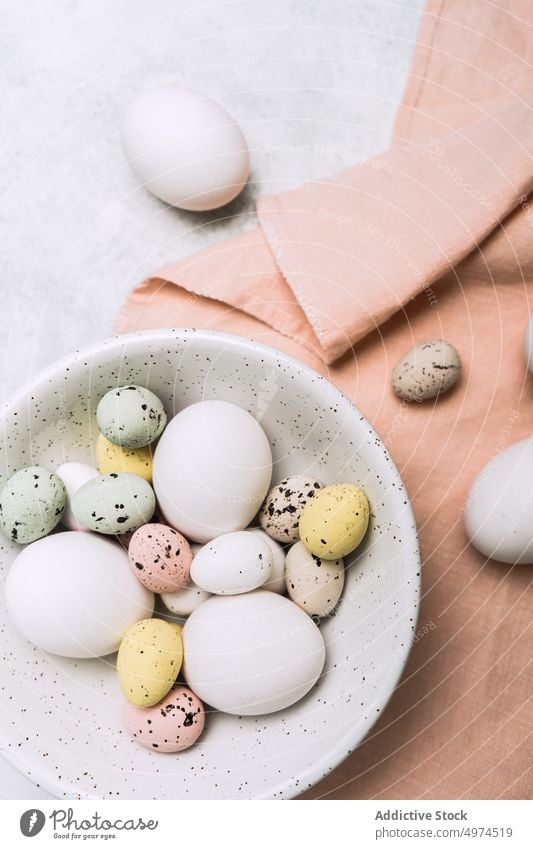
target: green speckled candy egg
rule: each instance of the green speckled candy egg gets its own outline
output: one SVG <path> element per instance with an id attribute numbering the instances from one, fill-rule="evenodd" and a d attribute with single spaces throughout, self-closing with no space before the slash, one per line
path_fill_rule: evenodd
<path id="1" fill-rule="evenodd" d="M 110 535 L 123 534 L 134 530 L 150 521 L 155 511 L 155 495 L 149 483 L 139 476 L 131 473 L 112 473 L 93 478 L 81 487 L 74 495 L 71 502 L 71 509 L 76 519 L 82 526 L 97 532 Z"/>
<path id="2" fill-rule="evenodd" d="M 144 619 L 129 628 L 121 643 L 117 659 L 117 670 L 120 685 L 128 701 L 134 705 L 147 708 L 157 703 L 168 693 L 179 674 L 183 658 L 183 650 L 180 624 L 156 619 Z"/>
<path id="3" fill-rule="evenodd" d="M 141 386 L 128 385 L 107 392 L 100 401 L 97 408 L 97 421 L 100 430 L 109 441 L 124 448 L 141 448 L 155 441 L 163 431 L 167 420 L 163 405 L 159 398 L 149 390 Z"/>
<path id="4" fill-rule="evenodd" d="M 6 537 L 20 544 L 30 543 L 50 533 L 60 521 L 66 505 L 67 496 L 64 484 L 56 474 L 41 466 L 31 466 L 16 472 L 6 483 L 0 493 L 0 526 Z"/>

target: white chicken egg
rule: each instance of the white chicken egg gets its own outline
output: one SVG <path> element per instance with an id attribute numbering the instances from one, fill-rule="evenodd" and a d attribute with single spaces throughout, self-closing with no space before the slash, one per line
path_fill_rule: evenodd
<path id="1" fill-rule="evenodd" d="M 103 656 L 117 651 L 123 636 L 130 626 L 141 620 L 153 616 L 154 596 L 133 575 L 125 550 L 115 543 L 96 534 L 65 531 L 41 539 L 27 546 L 14 561 L 7 575 L 5 591 L 8 610 L 15 627 L 23 636 L 43 650 L 66 657 L 79 658 Z"/>
<path id="2" fill-rule="evenodd" d="M 183 628 L 184 661 L 183 672 L 190 687 L 203 701 L 226 713 L 250 716 L 270 713 L 286 708 L 301 699 L 313 686 L 321 674 L 325 660 L 325 646 L 321 632 L 310 617 L 291 601 L 275 593 L 258 590 L 246 594 L 230 596 L 211 596 L 192 613 Z"/>
<path id="3" fill-rule="evenodd" d="M 164 87 L 139 93 L 127 107 L 123 115 L 121 134 L 124 151 L 132 169 L 144 186 L 163 201 L 185 210 L 211 210 L 226 204 L 235 198 L 243 188 L 249 176 L 249 152 L 244 136 L 238 125 L 222 106 L 199 92 L 173 87 Z"/>
<path id="4" fill-rule="evenodd" d="M 189 405 L 170 421 L 162 435 L 155 451 L 153 465 L 153 484 L 159 505 L 168 523 L 182 533 L 188 540 L 205 543 L 222 534 L 245 529 L 256 514 L 269 488 L 272 472 L 272 457 L 270 445 L 264 431 L 251 414 L 234 404 L 219 400 L 211 400 Z"/>
<path id="5" fill-rule="evenodd" d="M 222 535 L 206 544 L 194 558 L 191 568 L 191 578 L 197 586 L 211 593 L 222 595 L 230 595 L 244 593 L 257 588 L 263 584 L 271 577 L 272 565 L 272 553 L 269 545 L 256 535 L 246 531 L 242 531 Z"/>
<path id="6" fill-rule="evenodd" d="M 464 512 L 465 531 L 469 540 L 482 555 L 504 563 L 521 564 L 533 564 L 533 485 L 531 477 L 531 470 L 533 463 L 533 438 L 530 437 L 508 446 L 489 461 L 481 470 L 474 481 L 467 497 Z"/>

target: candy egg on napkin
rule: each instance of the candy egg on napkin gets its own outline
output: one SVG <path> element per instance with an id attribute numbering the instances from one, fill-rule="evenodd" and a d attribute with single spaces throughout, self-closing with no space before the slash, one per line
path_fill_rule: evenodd
<path id="1" fill-rule="evenodd" d="M 184 676 L 191 689 L 206 703 L 226 713 L 249 716 L 271 713 L 293 705 L 310 690 L 321 674 L 325 660 L 325 646 L 321 632 L 310 617 L 291 601 L 278 594 L 260 590 L 249 593 L 231 596 L 211 596 L 192 613 L 183 628 L 184 660 Z"/>
<path id="2" fill-rule="evenodd" d="M 344 563 L 342 558 L 335 560 L 323 560 L 310 553 L 301 541 L 294 544 L 286 555 L 286 577 L 287 591 L 290 598 L 307 613 L 312 616 L 326 617 L 334 610 L 342 594 L 345 579 L 344 570 Z"/>
<path id="3" fill-rule="evenodd" d="M 106 538 L 89 533 L 66 531 L 43 538 L 30 544 L 16 558 L 8 573 L 5 586 L 6 602 L 11 619 L 20 633 L 44 651 L 72 658 L 97 657 L 115 652 L 128 628 L 140 620 L 152 615 L 155 597 L 133 577 L 127 555 L 121 547 Z"/>
<path id="4" fill-rule="evenodd" d="M 181 626 L 158 619 L 147 619 L 136 623 L 126 633 L 120 645 L 117 660 L 117 669 L 120 686 L 128 701 L 138 707 L 150 707 L 164 698 L 174 683 L 180 671 L 183 657 Z"/>
<path id="5" fill-rule="evenodd" d="M 166 525 L 154 523 L 142 526 L 134 532 L 129 544 L 128 553 L 131 566 L 134 573 L 144 586 L 157 593 L 171 593 L 187 586 L 193 554 L 187 540 L 176 530 Z"/>
<path id="6" fill-rule="evenodd" d="M 533 483 L 531 472 L 533 465 L 533 438 L 527 438 L 509 446 L 495 456 L 480 471 L 472 485 L 465 503 L 464 520 L 466 535 L 475 548 L 486 557 L 506 563 L 519 564 L 533 563 Z"/>
<path id="7" fill-rule="evenodd" d="M 201 701 L 189 688 L 175 685 L 160 702 L 149 708 L 139 708 L 129 704 L 124 705 L 123 712 L 124 725 L 133 739 L 140 745 L 158 752 L 173 753 L 182 751 L 193 745 L 201 735 L 205 724 L 205 711 Z"/>
<path id="8" fill-rule="evenodd" d="M 0 492 L 0 527 L 7 538 L 20 544 L 30 543 L 50 533 L 61 520 L 67 501 L 66 489 L 61 479 L 53 472 L 41 466 L 31 466 L 20 470 L 10 477 Z"/>
<path id="9" fill-rule="evenodd" d="M 145 387 L 134 385 L 128 385 L 111 390 L 104 395 L 98 404 L 96 413 L 99 429 L 109 441 L 124 448 L 141 448 L 150 444 L 155 441 L 164 429 L 167 419 L 163 404 L 157 396 Z"/>
<path id="10" fill-rule="evenodd" d="M 301 540 L 311 553 L 322 559 L 336 560 L 349 554 L 360 544 L 367 530 L 370 516 L 368 499 L 362 490 L 351 484 L 335 484 L 321 490 L 307 503 L 302 512 L 299 527 Z"/>
<path id="11" fill-rule="evenodd" d="M 278 541 L 286 543 L 295 542 L 299 539 L 299 520 L 304 507 L 310 499 L 314 497 L 317 491 L 321 489 L 321 484 L 312 477 L 301 475 L 296 475 L 284 479 L 270 490 L 259 513 L 259 520 L 262 528 L 269 536 Z"/>
<path id="12" fill-rule="evenodd" d="M 201 550 L 194 558 L 191 569 L 191 578 L 197 586 L 213 594 L 230 595 L 248 592 L 262 585 L 271 577 L 272 563 L 272 555 L 270 547 L 263 539 L 246 531 L 241 531 L 222 535 L 203 546 Z"/>
<path id="13" fill-rule="evenodd" d="M 75 493 L 87 482 L 98 476 L 98 471 L 88 464 L 78 462 L 65 462 L 56 469 L 56 474 L 62 481 L 65 487 L 67 495 L 67 503 L 61 519 L 62 524 L 69 530 L 88 530 L 77 521 L 72 511 L 70 504 Z"/>
<path id="14" fill-rule="evenodd" d="M 267 493 L 272 473 L 272 457 L 270 445 L 264 431 L 251 414 L 234 404 L 219 400 L 211 400 L 190 405 L 175 416 L 168 424 L 159 441 L 154 455 L 153 482 L 159 505 L 167 521 L 189 540 L 205 543 L 224 533 L 242 530 L 251 522 Z"/>
<path id="15" fill-rule="evenodd" d="M 124 534 L 134 530 L 150 521 L 155 511 L 155 495 L 150 485 L 141 477 L 128 473 L 112 473 L 108 475 L 102 475 L 90 480 L 79 489 L 73 497 L 71 505 L 74 516 L 79 523 L 98 533 L 110 535 Z"/>

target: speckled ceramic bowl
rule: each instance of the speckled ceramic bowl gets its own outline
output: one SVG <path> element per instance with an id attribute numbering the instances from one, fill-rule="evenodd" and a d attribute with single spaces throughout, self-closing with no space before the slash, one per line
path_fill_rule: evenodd
<path id="1" fill-rule="evenodd" d="M 27 464 L 38 463 L 53 469 L 66 460 L 92 461 L 97 429 L 95 415 L 97 402 L 108 388 L 130 382 L 145 384 L 162 398 L 170 415 L 192 402 L 219 397 L 241 405 L 259 418 L 271 441 L 275 461 L 274 480 L 305 470 L 325 482 L 346 481 L 362 484 L 372 504 L 371 528 L 348 571 L 343 598 L 337 613 L 321 626 L 328 647 L 324 675 L 308 696 L 288 710 L 267 716 L 242 718 L 214 713 L 208 717 L 207 731 L 195 747 L 178 755 L 161 755 L 133 744 L 121 727 L 121 697 L 114 669 L 115 656 L 93 661 L 73 661 L 47 655 L 23 640 L 12 627 L 1 598 L 0 735 L 3 754 L 34 781 L 61 798 L 284 798 L 296 796 L 328 773 L 354 749 L 375 722 L 397 682 L 408 654 L 416 621 L 419 592 L 419 552 L 412 512 L 400 476 L 378 436 L 357 409 L 326 380 L 281 353 L 238 337 L 206 332 L 160 330 L 118 337 L 61 360 L 22 389 L 2 413 L 1 480 Z M 3 578 L 19 548 L 2 539 L 0 557 Z"/>

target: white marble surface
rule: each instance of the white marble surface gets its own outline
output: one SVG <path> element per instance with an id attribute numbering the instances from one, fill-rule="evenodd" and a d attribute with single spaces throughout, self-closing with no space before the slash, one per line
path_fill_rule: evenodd
<path id="1" fill-rule="evenodd" d="M 197 0 L 27 0 L 0 0 L 2 72 L 0 76 L 0 240 L 2 255 L 0 330 L 3 344 L 0 400 L 4 400 L 27 378 L 64 353 L 111 334 L 116 314 L 128 290 L 153 269 L 254 223 L 254 196 L 339 170 L 386 147 L 414 45 L 423 0 Z M 253 179 L 241 198 L 219 213 L 191 214 L 169 209 L 139 187 L 124 161 L 117 133 L 121 106 L 140 88 L 172 83 L 197 89 L 219 100 L 241 123 L 251 149 Z M 50 798 L 0 758 L 0 798 Z"/>

